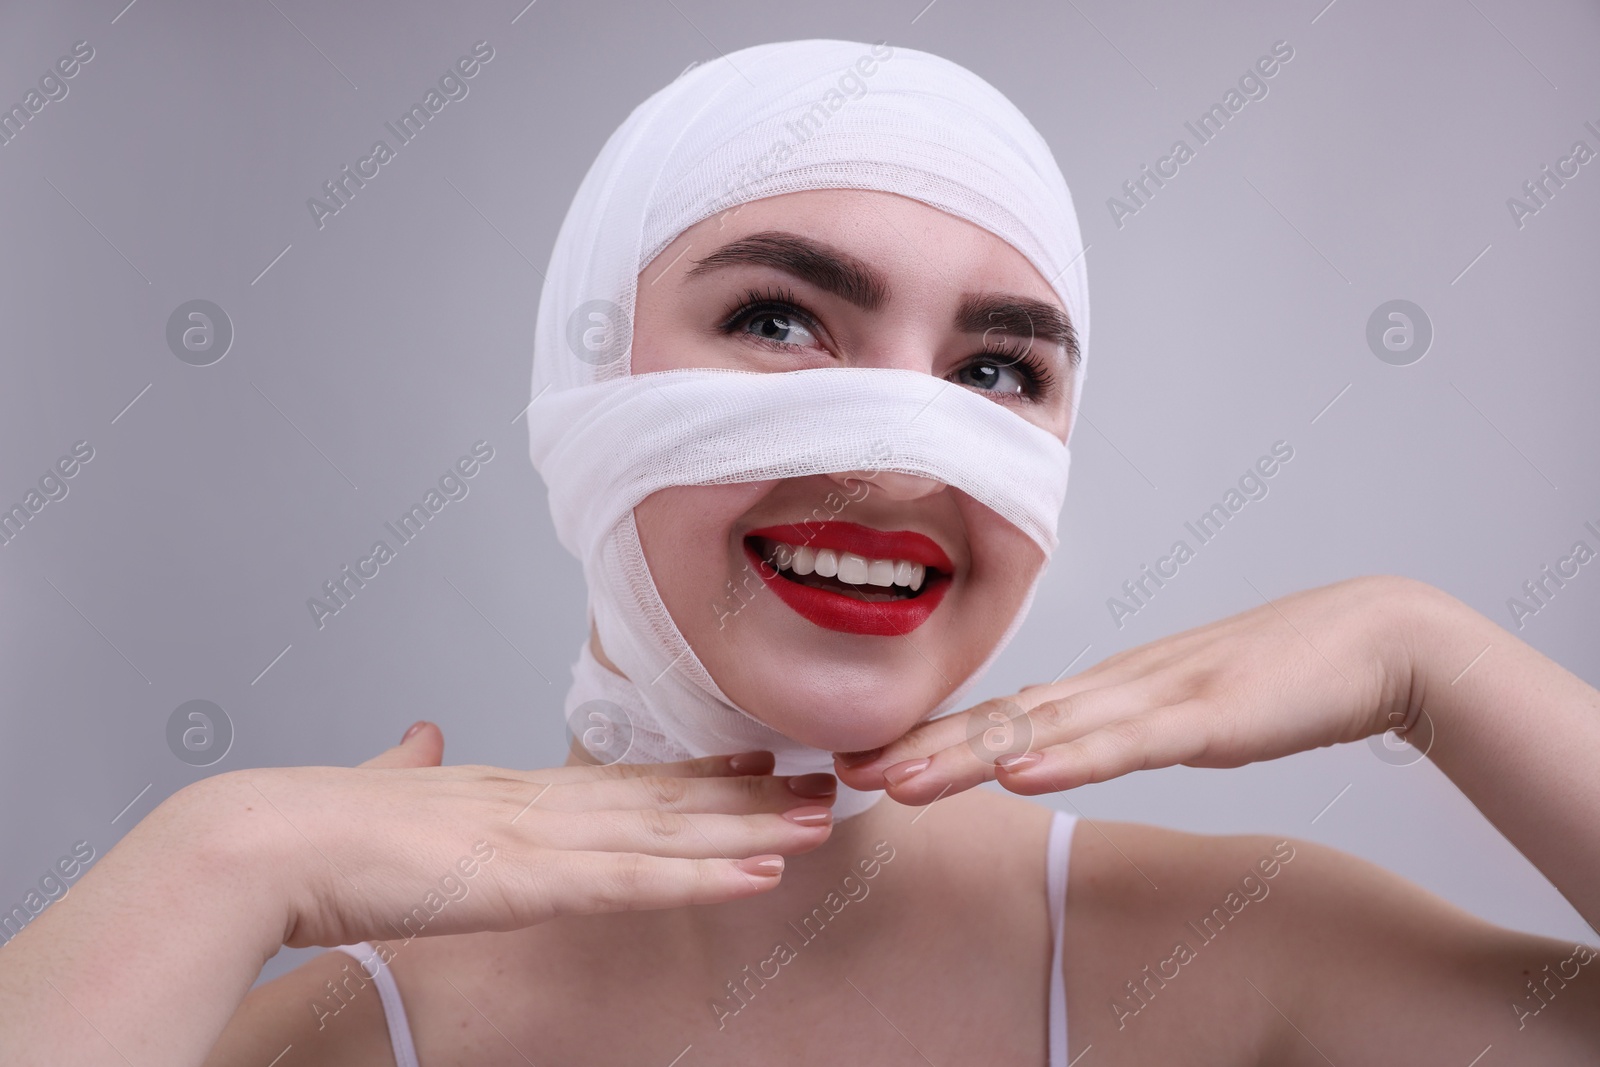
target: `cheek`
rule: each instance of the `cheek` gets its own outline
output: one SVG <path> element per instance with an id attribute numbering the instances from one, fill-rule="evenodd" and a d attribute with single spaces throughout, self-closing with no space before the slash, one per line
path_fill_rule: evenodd
<path id="1" fill-rule="evenodd" d="M 960 603 L 961 625 L 965 632 L 975 635 L 982 633 L 997 638 L 1014 616 L 1028 588 L 1046 561 L 1044 554 L 1026 534 L 986 508 L 968 498 L 963 500 L 971 560 L 967 583 Z"/>
<path id="2" fill-rule="evenodd" d="M 727 485 L 671 487 L 654 492 L 633 509 L 646 560 L 658 591 L 682 632 L 693 617 L 690 601 L 712 602 L 729 579 L 729 568 L 735 546 L 729 544 L 732 525 L 767 489 L 770 483 L 742 483 Z"/>

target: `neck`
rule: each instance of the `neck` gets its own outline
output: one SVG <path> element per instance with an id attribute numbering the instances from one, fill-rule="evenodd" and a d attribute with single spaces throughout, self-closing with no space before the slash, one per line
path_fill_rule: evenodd
<path id="1" fill-rule="evenodd" d="M 599 915 L 569 926 L 568 932 L 592 951 L 609 944 L 654 945 L 678 960 L 700 958 L 712 969 L 745 959 L 766 959 L 779 940 L 798 950 L 800 945 L 839 939 L 817 938 L 830 902 L 835 909 L 868 896 L 887 898 L 913 890 L 912 878 L 885 878 L 884 874 L 910 866 L 904 857 L 895 865 L 893 857 L 903 855 L 914 828 L 909 825 L 923 811 L 881 796 L 861 813 L 837 820 L 826 842 L 809 853 L 785 856 L 785 869 L 778 887 L 752 897 L 713 906 Z M 587 648 L 596 662 L 618 677 L 627 677 L 607 655 L 592 624 Z M 568 754 L 567 766 L 580 765 L 575 755 Z M 818 907 L 825 910 L 808 922 Z"/>
<path id="2" fill-rule="evenodd" d="M 906 876 L 913 835 L 928 825 L 910 826 L 925 809 L 903 805 L 885 796 L 861 814 L 836 822 L 826 842 L 810 852 L 785 856 L 785 868 L 778 887 L 754 896 L 715 905 L 604 914 L 562 926 L 585 947 L 583 952 L 604 951 L 603 945 L 657 946 L 664 956 L 679 960 L 699 959 L 709 968 L 711 978 L 728 966 L 769 958 L 776 942 L 786 942 L 792 949 L 818 955 L 836 941 L 842 948 L 846 939 L 819 937 L 832 915 L 858 909 L 853 905 L 871 896 L 875 914 L 894 907 L 886 901 L 915 891 L 915 879 Z M 863 936 L 863 925 L 851 922 L 855 940 Z M 578 762 L 569 755 L 568 766 Z"/>

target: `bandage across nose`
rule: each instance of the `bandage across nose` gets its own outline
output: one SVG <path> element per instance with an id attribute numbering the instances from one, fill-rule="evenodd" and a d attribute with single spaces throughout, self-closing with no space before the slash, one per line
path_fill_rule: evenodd
<path id="1" fill-rule="evenodd" d="M 672 618 L 650 577 L 631 509 L 660 488 L 796 478 L 839 471 L 891 471 L 933 478 L 966 493 L 1026 533 L 1047 557 L 1055 549 L 1071 454 L 1061 440 L 995 400 L 929 374 L 901 369 L 840 367 L 769 373 L 720 369 L 676 370 L 615 379 L 549 394 L 528 411 L 533 458 L 549 487 L 552 517 L 561 543 L 582 560 L 596 628 L 607 655 L 627 677 L 620 677 L 597 663 L 584 644 L 564 709 L 580 739 L 586 723 L 601 721 L 610 729 L 597 755 L 635 762 L 659 762 L 756 749 L 774 750 L 781 775 L 832 770 L 832 754 L 788 739 L 730 700 L 713 679 Z M 929 714 L 951 710 L 1007 643 L 1024 616 L 1038 583 L 1037 574 L 1008 630 L 984 661 Z M 841 787 L 835 817 L 857 813 L 877 797 Z M 681 610 L 712 612 L 723 591 L 719 587 Z M 755 625 L 736 616 L 725 625 Z M 862 642 L 897 639 L 861 636 Z M 721 555 L 720 543 L 705 550 Z"/>
<path id="2" fill-rule="evenodd" d="M 533 458 L 549 487 L 553 521 L 563 545 L 584 561 L 609 530 L 647 496 L 666 487 L 760 481 L 845 471 L 891 471 L 933 478 L 963 490 L 1025 532 L 1048 556 L 1057 545 L 1056 527 L 1066 488 L 1070 452 L 1060 439 L 992 399 L 929 374 L 904 369 L 839 367 L 772 373 L 713 368 L 673 370 L 610 380 L 548 395 L 532 404 L 529 421 Z"/>

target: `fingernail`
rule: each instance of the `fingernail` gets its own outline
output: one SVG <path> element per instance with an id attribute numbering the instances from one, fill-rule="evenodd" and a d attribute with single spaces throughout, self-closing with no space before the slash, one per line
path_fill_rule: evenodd
<path id="1" fill-rule="evenodd" d="M 779 855 L 765 855 L 743 859 L 736 861 L 736 866 L 745 873 L 753 875 L 771 877 L 782 873 L 784 866 L 784 858 Z"/>
<path id="2" fill-rule="evenodd" d="M 781 814 L 785 819 L 803 826 L 816 826 L 828 823 L 832 817 L 831 811 L 823 807 L 811 805 L 794 808 Z"/>
<path id="3" fill-rule="evenodd" d="M 931 761 L 927 759 L 921 759 L 894 765 L 884 771 L 884 778 L 892 784 L 901 784 L 927 768 Z"/>
<path id="4" fill-rule="evenodd" d="M 1035 752 L 1027 752 L 1006 755 L 999 758 L 995 761 L 999 768 L 1007 770 L 1019 770 L 1042 761 L 1042 754 Z"/>
<path id="5" fill-rule="evenodd" d="M 789 781 L 789 789 L 796 796 L 809 799 L 818 799 L 835 795 L 837 789 L 835 776 L 827 773 L 813 773 L 793 777 Z"/>
<path id="6" fill-rule="evenodd" d="M 420 720 L 413 724 L 404 734 L 401 739 L 402 744 L 409 740 L 413 736 L 426 724 L 426 720 Z"/>
<path id="7" fill-rule="evenodd" d="M 766 774 L 771 772 L 775 763 L 775 755 L 769 751 L 755 751 L 733 755 L 729 760 L 729 767 L 734 773 L 746 775 Z"/>
<path id="8" fill-rule="evenodd" d="M 835 753 L 844 768 L 851 769 L 865 765 L 875 760 L 881 756 L 883 750 L 881 747 L 876 749 L 847 753 Z"/>

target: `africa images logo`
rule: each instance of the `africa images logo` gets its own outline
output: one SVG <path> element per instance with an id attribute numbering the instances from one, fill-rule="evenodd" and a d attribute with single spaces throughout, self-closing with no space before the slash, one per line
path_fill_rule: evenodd
<path id="1" fill-rule="evenodd" d="M 369 181 L 377 177 L 381 168 L 397 157 L 398 148 L 407 145 L 420 134 L 431 119 L 441 113 L 448 103 L 465 99 L 470 91 L 468 81 L 481 72 L 483 66 L 494 58 L 495 52 L 486 40 L 473 44 L 471 56 L 461 56 L 454 65 L 438 78 L 438 89 L 430 86 L 420 102 L 415 102 L 396 122 L 386 122 L 385 126 L 396 139 L 395 147 L 383 139 L 375 141 L 367 155 L 357 160 L 353 171 L 348 163 L 342 167 L 337 178 L 322 183 L 327 200 L 312 197 L 307 200 L 307 206 L 319 230 L 324 228 L 326 218 L 339 213 Z"/>
<path id="2" fill-rule="evenodd" d="M 313 595 L 307 599 L 307 607 L 318 630 L 323 630 L 327 618 L 339 614 L 367 584 L 381 574 L 381 568 L 397 558 L 399 549 L 415 540 L 432 520 L 451 502 L 465 499 L 471 489 L 469 483 L 496 454 L 491 444 L 480 439 L 472 447 L 470 455 L 463 456 L 437 480 L 437 489 L 429 488 L 419 503 L 415 503 L 394 522 L 384 522 L 384 528 L 397 541 L 393 547 L 384 539 L 375 540 L 368 556 L 359 558 L 353 567 L 346 563 L 335 578 L 325 581 L 322 588 L 326 600 Z"/>
<path id="3" fill-rule="evenodd" d="M 1232 117 L 1242 112 L 1247 103 L 1264 99 L 1269 93 L 1268 83 L 1295 55 L 1293 47 L 1285 39 L 1274 42 L 1270 54 L 1261 56 L 1237 80 L 1237 88 L 1231 86 L 1219 101 L 1202 113 L 1195 122 L 1185 121 L 1184 125 L 1197 143 L 1192 147 L 1185 138 L 1176 139 L 1168 154 L 1157 159 L 1153 170 L 1149 164 L 1142 166 L 1140 175 L 1123 183 L 1122 190 L 1126 198 L 1108 197 L 1106 204 L 1117 229 L 1122 230 L 1127 218 L 1139 213 L 1165 184 L 1179 175 L 1181 168 L 1196 156 L 1198 147 L 1206 145 L 1219 136 Z"/>
<path id="4" fill-rule="evenodd" d="M 95 49 L 85 40 L 78 40 L 72 47 L 70 54 L 59 57 L 53 66 L 38 79 L 38 89 L 29 88 L 19 101 L 0 111 L 0 147 L 7 146 L 20 135 L 29 123 L 35 121 L 49 103 L 65 100 L 71 90 L 68 84 L 95 55 Z"/>

